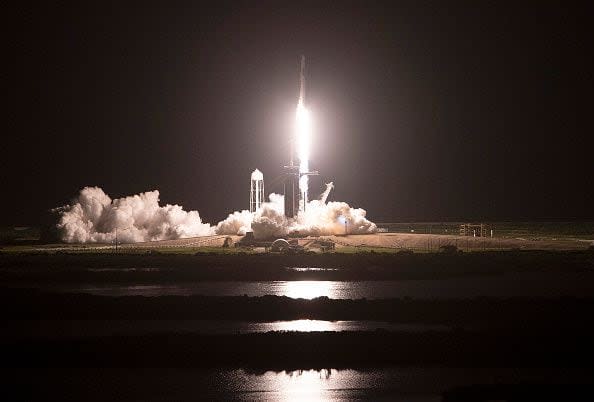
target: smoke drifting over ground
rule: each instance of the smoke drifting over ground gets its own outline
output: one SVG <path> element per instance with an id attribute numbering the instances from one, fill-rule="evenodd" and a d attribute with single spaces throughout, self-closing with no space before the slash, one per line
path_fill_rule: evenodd
<path id="1" fill-rule="evenodd" d="M 345 202 L 325 202 L 330 190 L 330 185 L 319 200 L 313 200 L 308 203 L 305 211 L 300 211 L 296 219 L 286 218 L 284 214 L 284 196 L 273 193 L 269 195 L 270 202 L 263 203 L 261 208 L 253 214 L 248 211 L 236 212 L 217 225 L 217 234 L 243 234 L 251 229 L 257 239 L 286 236 L 288 234 L 298 232 L 304 235 L 323 235 L 344 234 L 346 229 L 348 234 L 362 234 L 375 233 L 377 229 L 376 225 L 367 219 L 365 210 L 351 207 Z"/>
<path id="2" fill-rule="evenodd" d="M 184 211 L 180 205 L 171 205 L 159 206 L 159 194 L 157 190 L 113 200 L 99 187 L 84 187 L 72 203 L 56 210 L 61 215 L 57 226 L 62 240 L 71 243 L 101 242 L 106 243 L 114 241 L 117 233 L 118 241 L 128 243 L 148 241 L 152 241 L 210 235 L 214 234 L 214 228 L 202 221 L 197 211 Z"/>
<path id="3" fill-rule="evenodd" d="M 298 232 L 303 235 L 323 235 L 342 234 L 346 231 L 350 234 L 374 233 L 378 230 L 375 224 L 366 219 L 366 210 L 354 208 L 343 202 L 325 202 L 332 187 L 330 182 L 320 199 L 308 202 L 305 211 L 300 211 L 297 219 L 289 219 L 284 216 L 284 199 L 282 195 L 270 194 L 268 203 L 263 203 L 260 209 L 254 213 L 245 210 L 234 212 L 215 226 L 203 223 L 197 211 L 185 211 L 178 205 L 159 206 L 159 194 L 157 190 L 113 200 L 99 187 L 85 187 L 70 204 L 55 210 L 61 216 L 57 225 L 62 241 L 72 243 L 82 243 L 91 242 L 108 243 L 114 241 L 117 233 L 118 241 L 129 243 L 136 242 L 164 240 L 213 235 L 242 235 L 251 230 L 257 239 L 286 236 L 291 233 Z"/>

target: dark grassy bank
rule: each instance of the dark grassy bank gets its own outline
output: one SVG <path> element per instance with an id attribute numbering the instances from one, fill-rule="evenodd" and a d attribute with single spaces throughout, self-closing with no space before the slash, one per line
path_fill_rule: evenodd
<path id="1" fill-rule="evenodd" d="M 0 289 L 0 302 L 3 306 L 5 322 L 16 320 L 84 320 L 88 319 L 113 320 L 207 320 L 268 321 L 306 319 L 329 320 L 365 320 L 407 323 L 439 324 L 453 327 L 476 328 L 512 328 L 516 331 L 545 331 L 556 328 L 563 328 L 567 330 L 587 332 L 591 325 L 589 316 L 594 309 L 594 299 L 561 298 L 536 300 L 519 298 L 507 299 L 481 298 L 457 300 L 415 300 L 411 299 L 343 300 L 320 298 L 309 300 L 275 296 L 253 297 L 164 296 L 158 297 L 127 296 L 123 297 L 109 297 L 80 294 L 56 294 L 30 290 Z"/>
<path id="2" fill-rule="evenodd" d="M 509 272 L 589 272 L 594 270 L 594 251 L 504 251 L 498 252 L 464 253 L 448 254 L 441 253 L 425 254 L 397 253 L 392 254 L 374 253 L 348 254 L 294 255 L 266 254 L 262 255 L 203 255 L 149 254 L 145 255 L 115 254 L 8 254 L 0 255 L 0 279 L 3 283 L 50 282 L 124 283 L 128 282 L 165 284 L 186 281 L 230 280 L 241 281 L 282 280 L 383 280 L 406 279 L 434 279 L 470 275 L 491 275 Z M 334 268 L 329 271 L 296 272 L 289 267 L 309 267 Z"/>
<path id="3" fill-rule="evenodd" d="M 591 334 L 573 333 L 559 330 L 554 332 L 544 332 L 537 336 L 519 333 L 454 331 L 450 333 L 426 332 L 419 334 L 379 332 L 274 333 L 208 336 L 200 335 L 163 334 L 147 336 L 111 337 L 62 340 L 32 341 L 22 340 L 7 343 L 1 365 L 5 367 L 142 367 L 245 367 L 275 369 L 369 367 L 379 367 L 397 365 L 440 365 L 456 367 L 591 367 L 594 356 Z"/>

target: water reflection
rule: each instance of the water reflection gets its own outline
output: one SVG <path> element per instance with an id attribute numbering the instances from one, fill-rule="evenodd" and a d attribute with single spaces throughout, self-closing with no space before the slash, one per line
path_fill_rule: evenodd
<path id="1" fill-rule="evenodd" d="M 271 330 L 278 331 L 299 331 L 303 332 L 324 331 L 335 331 L 340 327 L 333 322 L 329 321 L 316 320 L 302 319 L 303 320 L 284 321 L 280 321 L 270 324 Z"/>
<path id="2" fill-rule="evenodd" d="M 243 383 L 236 382 L 236 387 L 248 391 L 239 400 L 262 401 L 326 401 L 367 400 L 373 401 L 382 400 L 398 401 L 435 402 L 442 400 L 435 389 L 427 390 L 434 387 L 429 380 L 415 385 L 417 376 L 413 375 L 419 371 L 415 369 L 381 370 L 374 370 L 365 372 L 349 369 L 345 370 L 329 369 L 309 369 L 277 372 L 269 371 L 255 375 L 236 373 L 243 378 Z M 435 381 L 433 376 L 430 380 Z"/>
<path id="3" fill-rule="evenodd" d="M 337 369 L 330 369 L 312 370 L 301 370 L 278 372 L 277 373 L 271 372 L 266 373 L 265 377 L 267 381 L 266 388 L 274 390 L 282 390 L 275 395 L 275 400 L 284 401 L 331 401 L 335 400 L 331 392 L 331 382 L 329 381 L 333 375 L 337 374 Z"/>
<path id="4" fill-rule="evenodd" d="M 41 337 L 60 338 L 71 338 L 95 336 L 135 335 L 170 332 L 182 333 L 223 334 L 246 333 L 261 333 L 273 331 L 317 332 L 332 331 L 374 331 L 379 330 L 403 332 L 450 331 L 449 327 L 441 325 L 394 323 L 377 321 L 330 321 L 303 319 L 301 320 L 262 322 L 247 322 L 224 320 L 20 320 L 12 322 L 7 328 L 0 333 L 0 339 L 13 339 Z"/>
<path id="5" fill-rule="evenodd" d="M 89 272 L 160 272 L 162 268 L 137 268 L 131 267 L 133 268 L 87 268 L 88 273 Z"/>
<path id="6" fill-rule="evenodd" d="M 79 292 L 105 296 L 185 296 L 194 295 L 217 296 L 258 296 L 271 295 L 310 299 L 323 296 L 335 299 L 354 299 L 365 298 L 370 299 L 411 297 L 418 299 L 437 299 L 468 298 L 484 296 L 489 297 L 548 297 L 590 297 L 594 292 L 593 273 L 568 274 L 548 273 L 513 273 L 494 277 L 468 277 L 433 280 L 368 281 L 276 281 L 242 282 L 238 281 L 196 282 L 183 282 L 176 284 L 65 284 L 59 285 L 50 289 L 63 292 Z"/>
<path id="7" fill-rule="evenodd" d="M 289 281 L 287 282 L 280 282 L 282 289 L 280 293 L 292 298 L 312 299 L 318 297 L 325 296 L 331 298 L 337 298 L 335 282 L 331 281 Z"/>
<path id="8" fill-rule="evenodd" d="M 288 271 L 307 272 L 320 272 L 333 271 L 337 271 L 340 269 L 336 268 L 315 267 L 286 267 L 284 268 Z"/>

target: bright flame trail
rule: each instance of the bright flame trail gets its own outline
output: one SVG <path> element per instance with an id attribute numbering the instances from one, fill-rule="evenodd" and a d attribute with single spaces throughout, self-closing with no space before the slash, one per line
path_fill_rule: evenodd
<path id="1" fill-rule="evenodd" d="M 308 202 L 308 185 L 309 161 L 311 142 L 311 128 L 309 112 L 305 106 L 305 78 L 304 74 L 305 62 L 305 58 L 303 55 L 301 58 L 300 85 L 300 91 L 299 100 L 296 111 L 296 130 L 295 134 L 297 149 L 297 154 L 300 163 L 299 170 L 300 175 L 299 184 L 300 193 L 301 193 L 300 209 L 304 210 Z"/>
<path id="2" fill-rule="evenodd" d="M 308 203 L 308 183 L 309 161 L 311 142 L 311 129 L 309 113 L 301 101 L 300 101 L 297 107 L 296 114 L 296 132 L 297 152 L 299 160 L 299 171 L 301 175 L 299 181 L 299 187 L 302 198 L 302 207 Z"/>

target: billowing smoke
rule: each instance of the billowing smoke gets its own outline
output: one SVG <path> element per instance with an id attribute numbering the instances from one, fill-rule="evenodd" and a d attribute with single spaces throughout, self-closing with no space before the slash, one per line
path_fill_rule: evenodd
<path id="1" fill-rule="evenodd" d="M 208 224 L 202 222 L 198 212 L 194 211 L 185 212 L 180 205 L 159 206 L 159 192 L 155 190 L 135 195 L 113 200 L 99 187 L 85 187 L 71 204 L 54 210 L 61 215 L 57 227 L 63 242 L 76 243 L 96 242 L 105 243 L 114 241 L 117 235 L 119 241 L 126 243 L 172 239 L 211 235 L 215 234 L 215 229 Z"/>
<path id="2" fill-rule="evenodd" d="M 251 226 L 253 218 L 253 214 L 248 210 L 243 210 L 241 211 L 236 211 L 231 214 L 224 220 L 218 223 L 216 229 L 216 234 L 244 235 L 251 230 Z"/>
<path id="3" fill-rule="evenodd" d="M 296 219 L 287 219 L 284 214 L 284 197 L 275 193 L 270 194 L 270 202 L 263 203 L 260 209 L 253 214 L 246 210 L 232 214 L 226 219 L 217 225 L 217 234 L 243 234 L 251 229 L 257 239 L 262 239 L 285 236 L 288 234 L 297 232 L 303 235 L 323 235 L 344 234 L 345 230 L 349 234 L 368 234 L 377 232 L 377 226 L 366 218 L 366 211 L 359 208 L 353 208 L 343 202 L 325 202 L 334 184 L 329 183 L 319 200 L 313 200 L 307 203 L 306 211 L 300 211 Z"/>
<path id="4" fill-rule="evenodd" d="M 319 200 L 308 201 L 305 211 L 300 211 L 296 219 L 286 218 L 284 214 L 284 196 L 272 193 L 269 197 L 269 202 L 263 203 L 260 209 L 253 213 L 247 210 L 234 212 L 214 227 L 207 223 L 203 223 L 197 211 L 185 211 L 178 205 L 159 206 L 159 194 L 157 190 L 112 200 L 100 187 L 85 187 L 71 203 L 55 210 L 60 216 L 57 228 L 63 241 L 71 243 L 82 243 L 91 242 L 108 243 L 114 241 L 117 235 L 118 241 L 126 243 L 175 239 L 211 235 L 242 235 L 252 230 L 255 238 L 262 239 L 281 237 L 297 232 L 302 235 L 321 235 L 344 234 L 362 234 L 373 233 L 377 231 L 376 225 L 367 219 L 365 210 L 351 207 L 345 202 L 326 202 L 333 185 L 329 183 Z"/>
<path id="5" fill-rule="evenodd" d="M 254 237 L 258 239 L 265 239 L 273 237 L 282 237 L 291 232 L 290 228 L 292 223 L 284 214 L 284 196 L 273 193 L 269 195 L 270 202 L 262 204 L 261 208 L 255 212 L 252 224 L 252 229 L 254 233 Z"/>

